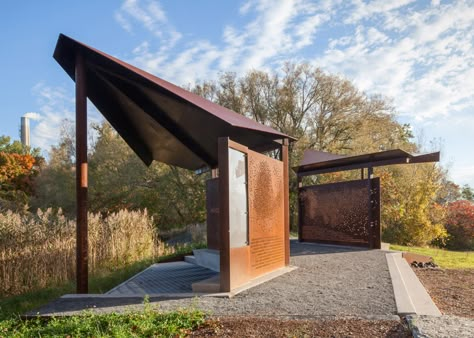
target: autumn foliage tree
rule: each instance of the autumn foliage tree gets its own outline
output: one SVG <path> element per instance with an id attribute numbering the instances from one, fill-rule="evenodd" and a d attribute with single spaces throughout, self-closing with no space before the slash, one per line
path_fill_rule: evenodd
<path id="1" fill-rule="evenodd" d="M 17 141 L 11 142 L 9 137 L 5 136 L 0 136 L 0 210 L 7 209 L 22 209 L 27 203 L 34 190 L 33 179 L 36 175 L 38 171 L 37 162 L 37 158 L 32 155 L 30 150 L 23 147 L 21 143 Z M 38 150 L 35 150 L 34 154 L 38 154 Z"/>
<path id="2" fill-rule="evenodd" d="M 446 224 L 446 228 L 449 234 L 446 246 L 451 249 L 468 250 L 474 250 L 474 203 L 467 200 L 459 200 L 448 204 L 448 215 Z"/>
<path id="3" fill-rule="evenodd" d="M 445 216 L 445 207 L 437 202 L 437 196 L 440 189 L 442 174 L 434 164 L 424 164 L 422 165 L 408 165 L 379 169 L 378 172 L 381 178 L 382 200 L 382 217 L 383 239 L 388 242 L 409 245 L 425 246 L 437 239 L 441 244 L 448 235 L 444 226 Z"/>
<path id="4" fill-rule="evenodd" d="M 89 160 L 89 176 L 88 207 L 91 212 L 97 212 L 103 215 L 123 209 L 138 210 L 147 209 L 161 229 L 165 229 L 205 221 L 205 196 L 204 185 L 207 175 L 197 175 L 191 171 L 159 163 L 153 163 L 150 167 L 146 166 L 113 128 L 105 121 L 101 123 L 92 125 L 90 129 L 94 131 L 94 140 L 90 143 Z M 36 193 L 32 201 L 32 207 L 38 208 L 61 207 L 68 216 L 73 216 L 75 209 L 75 192 L 74 135 L 71 121 L 65 121 L 61 129 L 61 138 L 59 143 L 51 148 L 48 165 L 42 171 L 36 180 Z"/>

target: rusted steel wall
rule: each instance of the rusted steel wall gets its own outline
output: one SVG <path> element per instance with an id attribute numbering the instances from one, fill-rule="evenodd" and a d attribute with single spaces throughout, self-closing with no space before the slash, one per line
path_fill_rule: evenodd
<path id="1" fill-rule="evenodd" d="M 253 278 L 276 269 L 285 266 L 285 241 L 284 232 L 285 228 L 284 197 L 284 173 L 283 162 L 249 150 L 248 156 L 249 222 L 250 256 L 250 273 Z"/>
<path id="2" fill-rule="evenodd" d="M 285 251 L 284 192 L 283 162 L 271 158 L 253 151 L 247 150 L 248 180 L 249 245 L 238 248 L 230 248 L 230 274 L 229 274 L 231 289 L 239 286 L 252 279 L 264 274 L 285 266 Z"/>
<path id="3" fill-rule="evenodd" d="M 380 183 L 379 178 L 373 178 L 371 182 L 372 189 L 369 202 L 369 187 L 368 180 L 360 180 L 303 187 L 299 189 L 300 231 L 300 240 L 304 241 L 363 246 L 380 246 Z M 369 212 L 372 212 L 372 226 L 369 225 Z"/>
<path id="4" fill-rule="evenodd" d="M 285 266 L 285 212 L 284 161 L 280 161 L 250 150 L 232 141 L 228 141 L 229 147 L 247 154 L 247 162 L 248 230 L 248 244 L 240 247 L 230 247 L 228 216 L 222 212 L 228 212 L 226 205 L 228 201 L 227 195 L 229 190 L 219 186 L 221 212 L 220 216 L 221 238 L 220 244 L 221 262 L 221 291 L 229 291 L 259 276 Z M 228 168 L 223 160 L 219 165 L 220 180 L 219 184 L 229 183 L 223 175 L 229 175 Z M 223 150 L 219 160 L 226 158 Z M 221 150 L 224 144 L 220 144 Z"/>
<path id="5" fill-rule="evenodd" d="M 207 240 L 208 248 L 211 249 L 219 250 L 220 231 L 219 230 L 219 191 L 218 178 L 209 179 L 206 183 L 206 198 L 207 220 Z"/>

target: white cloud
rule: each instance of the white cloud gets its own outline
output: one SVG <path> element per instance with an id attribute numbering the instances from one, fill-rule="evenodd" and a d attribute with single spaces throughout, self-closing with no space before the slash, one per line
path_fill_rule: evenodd
<path id="1" fill-rule="evenodd" d="M 354 80 L 359 87 L 370 92 L 379 92 L 394 98 L 395 105 L 401 113 L 422 120 L 453 113 L 474 104 L 474 80 L 473 76 L 474 60 L 474 6 L 463 2 L 415 9 L 407 2 L 397 2 L 397 6 L 387 3 L 390 8 L 386 13 L 374 8 L 376 2 L 365 4 L 358 2 L 349 22 L 358 24 L 354 32 L 331 41 L 324 55 L 316 59 L 315 63 L 331 71 L 342 73 Z M 371 19 L 376 12 L 383 16 L 380 22 Z"/>
<path id="2" fill-rule="evenodd" d="M 178 46 L 157 44 L 150 40 L 145 41 L 134 49 L 132 63 L 178 84 L 188 84 L 198 80 L 215 78 L 219 72 L 232 71 L 242 74 L 251 69 L 273 70 L 286 60 L 299 58 L 302 52 L 317 65 L 328 71 L 344 75 L 355 81 L 357 86 L 370 93 L 379 93 L 394 98 L 394 103 L 400 113 L 418 120 L 423 120 L 446 115 L 474 104 L 474 78 L 472 74 L 474 67 L 474 5 L 464 2 L 423 4 L 412 0 L 394 1 L 347 1 L 269 0 L 249 0 L 242 3 L 239 9 L 240 18 L 244 23 L 240 25 L 227 25 L 223 27 L 220 43 L 211 43 L 202 36 L 194 41 L 184 41 Z M 155 34 L 155 38 L 162 39 L 160 28 L 162 24 L 172 27 L 171 18 L 158 3 L 147 1 L 125 0 L 118 13 L 129 20 L 128 24 L 144 27 Z M 321 30 L 331 31 L 330 38 L 316 40 Z M 173 27 L 167 35 L 183 36 Z"/>
<path id="3" fill-rule="evenodd" d="M 119 10 L 115 12 L 114 17 L 121 27 L 128 32 L 132 34 L 134 24 L 138 24 L 159 39 L 168 48 L 172 48 L 181 37 L 181 34 L 174 29 L 174 28 L 169 22 L 166 14 L 158 2 L 149 0 L 142 1 L 138 0 L 125 0 Z"/>
<path id="4" fill-rule="evenodd" d="M 32 146 L 39 147 L 44 151 L 49 150 L 50 146 L 57 144 L 60 138 L 60 132 L 61 126 L 64 120 L 68 120 L 75 121 L 75 98 L 71 96 L 69 91 L 62 87 L 52 87 L 41 81 L 32 88 L 32 94 L 36 97 L 38 106 L 38 113 L 30 113 L 37 117 L 38 122 L 33 123 L 31 127 L 32 132 L 31 139 Z M 95 107 L 88 102 L 88 123 L 101 121 L 102 117 L 95 108 Z"/>
<path id="5" fill-rule="evenodd" d="M 457 183 L 462 185 L 464 184 L 468 184 L 472 187 L 473 187 L 474 177 L 474 165 L 472 164 L 459 165 L 459 163 L 457 163 L 457 165 L 452 167 L 450 171 L 450 176 L 453 181 Z"/>
<path id="6" fill-rule="evenodd" d="M 39 147 L 44 150 L 48 149 L 51 144 L 55 144 L 59 139 L 59 130 L 62 120 L 67 119 L 74 119 L 74 102 L 73 98 L 68 97 L 66 90 L 60 87 L 53 88 L 41 82 L 33 87 L 33 95 L 37 97 L 37 101 L 39 106 L 38 110 L 42 118 L 39 123 L 32 126 L 31 142 L 35 147 Z"/>
<path id="7" fill-rule="evenodd" d="M 132 26 L 130 22 L 126 19 L 122 13 L 118 12 L 116 12 L 114 16 L 115 19 L 123 29 L 130 33 L 132 32 Z"/>
<path id="8" fill-rule="evenodd" d="M 390 12 L 404 7 L 409 4 L 414 2 L 416 0 L 373 0 L 368 2 L 360 0 L 353 0 L 352 3 L 353 7 L 350 15 L 344 22 L 347 24 L 354 24 L 360 21 L 360 20 L 369 19 L 379 14 L 383 14 L 385 15 Z"/>
<path id="9" fill-rule="evenodd" d="M 131 62 L 149 71 L 179 84 L 193 83 L 198 80 L 214 78 L 218 72 L 233 71 L 240 73 L 253 69 L 268 69 L 272 68 L 286 58 L 292 57 L 299 51 L 311 45 L 314 41 L 318 28 L 330 19 L 331 7 L 334 2 L 326 1 L 316 4 L 310 1 L 300 0 L 249 0 L 241 5 L 239 12 L 245 23 L 240 26 L 224 26 L 222 32 L 222 39 L 220 44 L 212 43 L 204 39 L 189 42 L 178 50 L 160 47 L 155 51 L 149 46 L 156 45 L 146 40 L 134 49 L 134 57 Z M 126 12 L 144 26 L 149 27 L 149 19 L 143 12 L 151 3 L 126 0 L 120 9 L 120 13 Z M 160 7 L 160 19 L 171 26 L 170 20 L 165 12 Z M 183 36 L 179 32 L 172 30 L 178 36 Z"/>

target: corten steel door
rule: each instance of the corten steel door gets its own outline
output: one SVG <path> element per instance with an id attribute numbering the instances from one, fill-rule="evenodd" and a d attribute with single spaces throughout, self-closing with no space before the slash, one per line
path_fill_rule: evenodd
<path id="1" fill-rule="evenodd" d="M 370 180 L 360 180 L 303 187 L 299 189 L 299 208 L 300 212 L 299 219 L 299 233 L 301 241 L 360 246 L 364 246 L 372 248 L 380 248 L 380 181 L 378 177 Z"/>
<path id="2" fill-rule="evenodd" d="M 285 217 L 284 162 L 253 151 L 235 142 L 219 139 L 219 171 L 220 223 L 221 234 L 220 249 L 220 255 L 221 291 L 229 291 L 256 277 L 285 266 Z"/>

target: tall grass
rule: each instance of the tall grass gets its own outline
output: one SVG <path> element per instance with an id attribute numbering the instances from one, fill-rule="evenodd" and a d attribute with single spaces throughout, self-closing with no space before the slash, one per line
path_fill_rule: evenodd
<path id="1" fill-rule="evenodd" d="M 73 279 L 75 275 L 76 247 L 76 227 L 75 220 L 67 219 L 60 210 L 48 209 L 44 211 L 39 209 L 35 214 L 28 213 L 22 214 L 9 211 L 0 214 L 0 297 L 10 296 L 53 285 L 57 285 Z M 136 261 L 171 253 L 174 249 L 166 247 L 158 238 L 153 222 L 153 218 L 148 215 L 146 210 L 142 211 L 121 210 L 107 215 L 89 213 L 89 272 L 95 273 L 105 269 L 114 269 L 122 267 Z"/>

